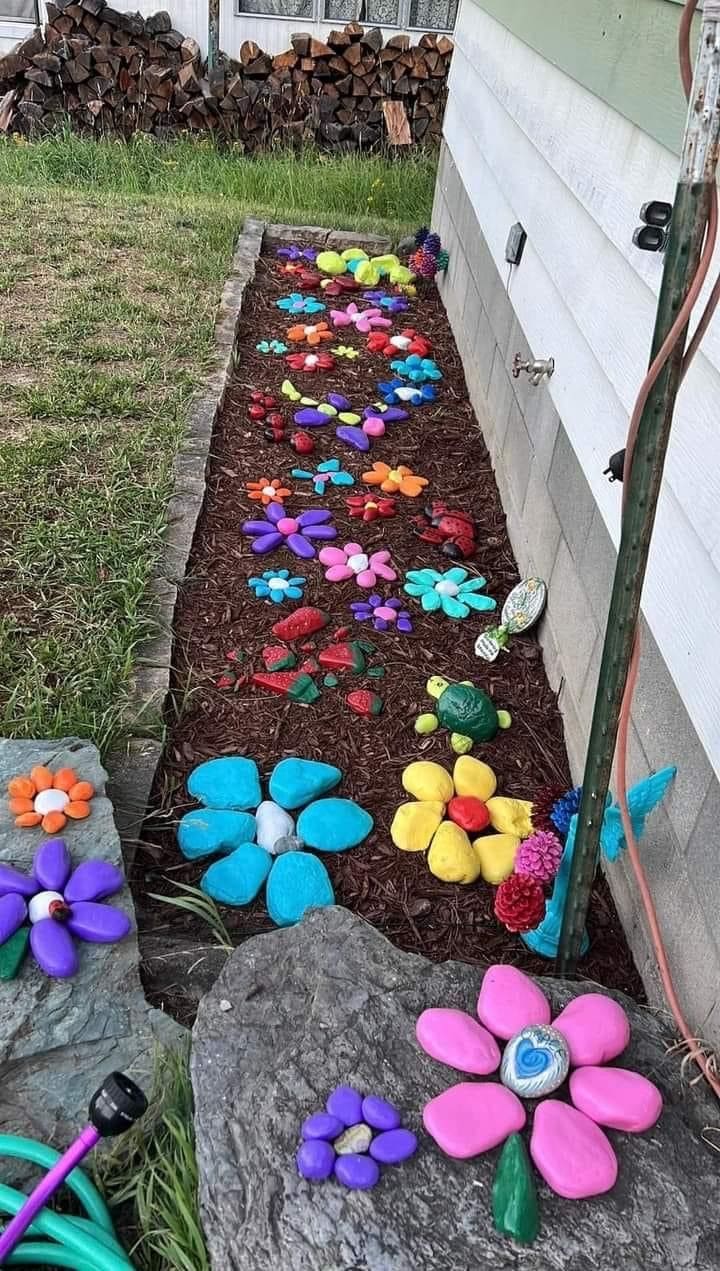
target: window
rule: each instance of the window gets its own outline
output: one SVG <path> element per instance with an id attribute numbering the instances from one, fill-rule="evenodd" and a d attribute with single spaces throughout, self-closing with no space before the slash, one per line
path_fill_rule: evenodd
<path id="1" fill-rule="evenodd" d="M 8 20 L 16 22 L 24 22 L 36 24 L 39 22 L 36 0 L 0 0 L 0 20 Z"/>
<path id="2" fill-rule="evenodd" d="M 410 30 L 437 31 L 452 31 L 456 19 L 458 0 L 238 0 L 238 14 L 249 14 L 321 23 L 342 23 L 352 20 L 358 20 L 369 26 L 391 27 Z M 0 0 L 0 6 L 9 1 Z M 10 0 L 11 4 L 22 0 Z"/>

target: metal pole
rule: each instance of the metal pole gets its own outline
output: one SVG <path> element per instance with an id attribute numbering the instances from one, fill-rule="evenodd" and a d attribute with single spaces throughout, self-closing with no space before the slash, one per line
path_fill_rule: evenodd
<path id="1" fill-rule="evenodd" d="M 681 374 L 687 327 L 651 391 L 640 420 L 629 483 L 627 499 L 584 774 L 575 848 L 556 967 L 561 974 L 574 971 L 579 957 L 599 851 L 600 834 L 616 744 L 620 710 L 632 652 L 666 452 Z M 681 162 L 652 345 L 651 363 L 663 343 L 686 296 L 700 260 L 720 141 L 720 0 L 705 0 L 701 33 L 682 151 Z"/>

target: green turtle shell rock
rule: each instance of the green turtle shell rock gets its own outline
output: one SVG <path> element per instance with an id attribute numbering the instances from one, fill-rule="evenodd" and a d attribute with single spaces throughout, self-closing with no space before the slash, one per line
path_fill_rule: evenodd
<path id="1" fill-rule="evenodd" d="M 451 731 L 451 747 L 457 753 L 467 753 L 475 742 L 486 742 L 492 740 L 499 729 L 509 727 L 511 720 L 507 712 L 497 710 L 490 697 L 470 682 L 450 682 L 440 676 L 434 676 L 426 683 L 427 693 L 437 701 L 436 711 L 438 723 Z"/>

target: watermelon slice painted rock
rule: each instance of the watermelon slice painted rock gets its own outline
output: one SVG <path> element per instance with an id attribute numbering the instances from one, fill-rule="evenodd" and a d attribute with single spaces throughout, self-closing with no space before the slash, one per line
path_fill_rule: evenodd
<path id="1" fill-rule="evenodd" d="M 301 639 L 324 628 L 330 621 L 329 615 L 315 606 L 304 606 L 295 610 L 286 617 L 275 623 L 272 628 L 273 634 L 279 638 L 288 641 Z"/>
<path id="2" fill-rule="evenodd" d="M 297 670 L 274 672 L 255 672 L 252 678 L 254 683 L 279 695 L 287 696 L 291 700 L 305 704 L 313 703 L 320 697 L 320 693 L 312 678 L 305 673 Z"/>
<path id="3" fill-rule="evenodd" d="M 366 660 L 364 652 L 357 641 L 333 644 L 320 652 L 319 657 L 320 666 L 328 670 L 348 670 L 359 673 L 365 670 Z"/>
<path id="4" fill-rule="evenodd" d="M 383 700 L 376 693 L 366 689 L 357 689 L 348 694 L 345 700 L 347 704 L 354 713 L 366 717 L 378 716 L 382 711 L 384 706 Z"/>
<path id="5" fill-rule="evenodd" d="M 270 672 L 286 670 L 294 668 L 297 664 L 297 657 L 292 651 L 282 646 L 268 646 L 262 650 L 262 659 L 266 670 Z"/>

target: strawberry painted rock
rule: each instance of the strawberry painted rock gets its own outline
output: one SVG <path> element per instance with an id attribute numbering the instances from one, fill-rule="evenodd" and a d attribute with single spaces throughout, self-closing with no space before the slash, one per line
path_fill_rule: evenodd
<path id="1" fill-rule="evenodd" d="M 378 694 L 366 689 L 357 689 L 348 694 L 345 700 L 347 704 L 353 712 L 361 716 L 368 717 L 377 716 L 382 712 L 384 705 L 383 701 Z"/>
<path id="2" fill-rule="evenodd" d="M 262 658 L 264 666 L 268 672 L 287 670 L 295 667 L 297 663 L 296 655 L 290 650 L 282 646 L 268 646 L 262 650 Z"/>
<path id="3" fill-rule="evenodd" d="M 272 628 L 273 634 L 279 638 L 288 641 L 302 639 L 324 628 L 330 621 L 329 615 L 315 606 L 304 606 L 294 610 L 291 614 L 275 623 Z"/>
<path id="4" fill-rule="evenodd" d="M 306 704 L 313 703 L 320 697 L 320 693 L 311 677 L 305 673 L 295 670 L 274 672 L 255 672 L 252 677 L 253 683 L 268 689 L 276 694 L 285 696 L 294 701 Z"/>
<path id="5" fill-rule="evenodd" d="M 345 642 L 333 644 L 319 653 L 319 661 L 322 668 L 329 670 L 348 670 L 359 673 L 365 670 L 366 664 L 365 655 L 357 642 Z"/>

